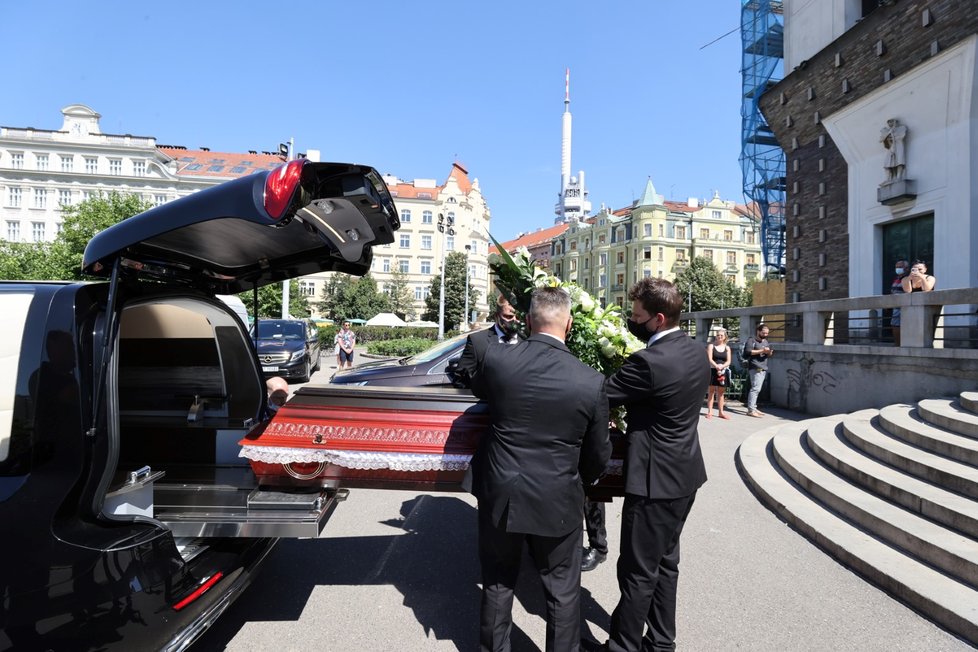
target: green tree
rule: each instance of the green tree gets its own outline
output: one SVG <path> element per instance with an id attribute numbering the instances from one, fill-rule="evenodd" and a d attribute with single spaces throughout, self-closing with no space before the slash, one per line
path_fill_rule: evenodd
<path id="1" fill-rule="evenodd" d="M 265 319 L 271 318 L 276 319 L 281 317 L 282 295 L 282 282 L 274 282 L 261 287 L 258 291 L 258 311 L 255 310 L 252 291 L 246 291 L 236 295 L 242 300 L 250 314 Z M 301 318 L 308 317 L 310 313 L 308 302 L 300 293 L 298 281 L 292 278 L 289 283 L 289 313 L 292 317 Z"/>
<path id="2" fill-rule="evenodd" d="M 445 297 L 444 320 L 445 330 L 455 329 L 463 322 L 465 307 L 466 258 L 462 252 L 450 252 L 445 259 Z M 441 275 L 439 274 L 432 279 L 429 295 L 426 300 L 426 310 L 421 319 L 438 322 L 439 314 Z M 475 306 L 478 299 L 479 293 L 470 283 L 468 289 L 470 310 Z"/>
<path id="3" fill-rule="evenodd" d="M 67 206 L 62 209 L 63 223 L 62 228 L 52 244 L 51 250 L 52 266 L 57 274 L 54 278 L 79 280 L 83 278 L 81 267 L 84 250 L 91 238 L 103 230 L 123 220 L 149 209 L 153 206 L 136 195 L 113 192 L 106 194 L 100 194 L 73 206 Z"/>
<path id="4" fill-rule="evenodd" d="M 384 290 L 388 298 L 389 307 L 388 310 L 408 321 L 414 320 L 416 316 L 413 305 L 413 300 L 408 281 L 407 276 L 396 268 L 391 273 L 391 279 L 386 285 Z"/>
<path id="5" fill-rule="evenodd" d="M 324 287 L 319 304 L 320 312 L 324 315 L 334 320 L 355 318 L 362 319 L 368 319 L 381 312 L 389 311 L 390 302 L 387 295 L 378 291 L 376 282 L 369 274 L 359 278 L 351 277 L 345 274 L 334 274 Z"/>
<path id="6" fill-rule="evenodd" d="M 701 256 L 693 259 L 690 265 L 676 276 L 675 284 L 685 299 L 684 311 L 690 310 L 688 297 L 692 297 L 692 312 L 751 306 L 752 297 L 748 290 L 739 288 L 719 271 L 710 259 Z M 738 326 L 738 318 L 723 319 L 725 328 L 734 329 Z"/>
<path id="7" fill-rule="evenodd" d="M 75 205 L 62 207 L 63 224 L 61 230 L 52 243 L 4 243 L 0 248 L 0 278 L 6 279 L 55 280 L 82 280 L 81 266 L 84 250 L 91 238 L 101 231 L 125 219 L 149 209 L 151 205 L 136 195 L 113 193 L 101 194 Z"/>

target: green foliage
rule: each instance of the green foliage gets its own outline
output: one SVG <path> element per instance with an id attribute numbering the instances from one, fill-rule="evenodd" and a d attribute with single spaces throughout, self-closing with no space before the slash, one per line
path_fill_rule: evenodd
<path id="1" fill-rule="evenodd" d="M 692 312 L 734 308 L 751 306 L 752 296 L 749 290 L 739 288 L 716 268 L 712 261 L 705 257 L 695 257 L 687 268 L 677 275 L 675 282 L 677 288 L 684 297 L 690 297 L 690 287 L 692 287 Z M 724 319 L 724 327 L 735 330 L 739 322 L 737 318 Z M 683 311 L 689 311 L 689 305 L 685 305 Z"/>
<path id="2" fill-rule="evenodd" d="M 52 243 L 6 243 L 0 247 L 0 278 L 8 279 L 17 278 L 35 280 L 80 280 L 85 278 L 80 271 L 84 250 L 91 238 L 101 231 L 125 219 L 149 209 L 153 206 L 136 195 L 112 192 L 94 197 L 75 205 L 62 207 L 63 224 L 61 230 Z"/>
<path id="3" fill-rule="evenodd" d="M 379 313 L 389 311 L 390 301 L 386 294 L 379 292 L 375 280 L 368 274 L 358 279 L 345 274 L 333 274 L 324 286 L 319 304 L 321 314 L 338 322 L 344 319 L 369 319 Z"/>
<path id="4" fill-rule="evenodd" d="M 397 315 L 406 321 L 414 321 L 416 314 L 414 310 L 413 299 L 407 276 L 396 268 L 391 273 L 391 278 L 389 282 L 385 284 L 384 291 L 388 298 L 388 311 Z"/>
<path id="5" fill-rule="evenodd" d="M 401 327 L 373 326 L 359 326 L 352 326 L 356 335 L 358 344 L 368 344 L 374 342 L 398 339 L 424 339 L 430 343 L 437 340 L 437 329 L 431 328 Z M 319 333 L 320 344 L 324 347 L 329 348 L 333 347 L 333 339 L 335 335 L 341 328 L 341 324 L 337 324 L 320 328 Z"/>
<path id="6" fill-rule="evenodd" d="M 465 254 L 461 252 L 450 252 L 445 258 L 445 289 L 444 326 L 446 330 L 457 328 L 465 318 L 466 258 Z M 426 301 L 426 309 L 422 316 L 423 320 L 439 322 L 439 314 L 441 274 L 432 278 L 429 295 Z M 468 288 L 470 309 L 475 306 L 480 293 L 471 286 L 471 278 Z"/>
<path id="7" fill-rule="evenodd" d="M 261 319 L 276 319 L 281 318 L 282 294 L 282 282 L 274 282 L 258 289 L 258 311 L 255 310 L 252 291 L 241 292 L 237 295 L 244 303 L 250 315 L 256 315 Z M 291 317 L 300 318 L 308 317 L 310 313 L 308 303 L 300 293 L 298 281 L 292 278 L 289 283 L 289 313 Z"/>
<path id="8" fill-rule="evenodd" d="M 425 351 L 433 345 L 432 339 L 414 338 L 406 338 L 404 339 L 394 339 L 372 342 L 368 346 L 368 353 L 375 355 L 382 355 L 400 357 L 412 355 Z"/>

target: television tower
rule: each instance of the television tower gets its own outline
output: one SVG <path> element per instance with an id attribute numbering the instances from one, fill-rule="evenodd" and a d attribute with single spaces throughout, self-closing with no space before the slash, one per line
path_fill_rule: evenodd
<path id="1" fill-rule="evenodd" d="M 569 85 L 569 67 L 565 71 L 565 88 L 564 111 L 562 117 L 561 161 L 561 174 L 560 191 L 558 195 L 558 201 L 555 206 L 556 224 L 582 219 L 590 213 L 591 207 L 584 181 L 584 172 L 580 170 L 577 177 L 571 176 L 571 152 L 572 118 L 570 110 Z"/>

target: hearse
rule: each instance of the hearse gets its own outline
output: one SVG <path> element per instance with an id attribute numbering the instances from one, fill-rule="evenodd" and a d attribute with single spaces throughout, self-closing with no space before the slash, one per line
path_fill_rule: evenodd
<path id="1" fill-rule="evenodd" d="M 106 280 L 94 282 L 0 282 L 0 607 L 0 649 L 81 650 L 179 650 L 188 647 L 240 594 L 279 537 L 317 537 L 344 491 L 333 486 L 282 487 L 261 485 L 240 450 L 240 441 L 268 421 L 263 373 L 245 324 L 215 295 L 240 293 L 309 273 L 336 271 L 362 276 L 370 267 L 373 246 L 392 242 L 399 224 L 392 198 L 380 175 L 371 167 L 298 160 L 184 197 L 120 222 L 93 238 L 84 253 L 83 272 Z"/>

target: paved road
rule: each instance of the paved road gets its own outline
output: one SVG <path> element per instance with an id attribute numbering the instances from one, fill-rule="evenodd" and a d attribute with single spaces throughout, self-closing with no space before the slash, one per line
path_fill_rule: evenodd
<path id="1" fill-rule="evenodd" d="M 340 505 L 319 540 L 283 540 L 272 554 L 255 582 L 193 650 L 350 650 L 385 651 L 476 650 L 478 645 L 479 570 L 476 552 L 476 515 L 474 499 L 464 494 L 416 494 L 411 492 L 352 490 L 348 501 Z M 820 651 L 965 650 L 972 647 L 943 631 L 838 564 L 758 503 L 737 473 L 733 457 L 740 442 L 758 427 L 799 419 L 799 415 L 778 411 L 762 420 L 750 419 L 736 402 L 732 421 L 701 420 L 701 436 L 710 479 L 699 493 L 683 537 L 683 557 L 678 616 L 680 650 Z M 607 562 L 582 577 L 583 613 L 588 634 L 603 642 L 617 595 L 614 549 Z M 514 603 L 513 650 L 542 650 L 545 638 L 542 595 L 534 578 L 524 572 Z M 617 546 L 621 507 L 620 499 L 608 509 L 611 546 Z"/>

